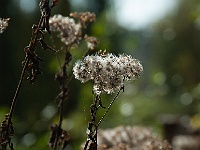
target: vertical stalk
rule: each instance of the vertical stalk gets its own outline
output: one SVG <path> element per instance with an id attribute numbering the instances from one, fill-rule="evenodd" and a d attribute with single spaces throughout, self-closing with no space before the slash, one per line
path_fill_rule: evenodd
<path id="1" fill-rule="evenodd" d="M 13 114 L 14 108 L 16 104 L 17 99 L 19 95 L 19 92 L 21 88 L 23 79 L 24 79 L 25 72 L 28 64 L 30 60 L 27 56 L 25 59 L 25 63 L 23 68 L 22 71 L 19 82 L 17 86 L 17 88 L 13 99 L 12 102 L 10 110 L 8 117 L 8 126 L 6 136 L 8 134 L 10 125 L 11 123 L 12 116 Z"/>
<path id="2" fill-rule="evenodd" d="M 66 98 L 68 90 L 67 88 L 66 81 L 67 78 L 69 82 L 69 80 L 67 74 L 67 70 L 66 66 L 67 66 L 71 59 L 71 53 L 70 55 L 69 50 L 68 47 L 65 53 L 65 57 L 64 62 L 61 68 L 61 72 L 58 73 L 56 79 L 57 80 L 58 80 L 62 94 L 63 95 L 59 96 L 60 100 L 59 105 L 59 119 L 58 128 L 56 134 L 55 140 L 53 145 L 53 149 L 55 150 L 57 149 L 58 141 L 61 136 L 62 132 L 62 128 L 63 114 L 64 105 L 64 101 Z"/>
<path id="3" fill-rule="evenodd" d="M 24 64 L 20 78 L 15 94 L 13 99 L 12 102 L 8 118 L 8 125 L 7 134 L 8 132 L 11 121 L 15 105 L 16 105 L 16 102 L 19 95 L 20 90 L 22 85 L 22 81 L 23 81 L 26 70 L 30 60 L 31 59 L 27 56 L 29 55 L 26 55 Z M 37 31 L 34 35 L 34 31 L 33 31 L 29 46 L 30 46 L 29 49 L 30 50 L 34 50 L 36 43 L 37 38 L 39 30 L 40 25 L 41 27 L 42 22 L 43 18 L 42 20 L 43 17 L 42 16 L 39 22 Z"/>

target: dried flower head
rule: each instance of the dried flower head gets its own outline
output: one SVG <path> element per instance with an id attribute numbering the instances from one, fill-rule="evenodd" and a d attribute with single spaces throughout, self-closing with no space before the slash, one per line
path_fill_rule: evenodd
<path id="1" fill-rule="evenodd" d="M 73 18 L 65 17 L 61 15 L 54 15 L 53 17 L 49 19 L 50 30 L 53 32 L 58 32 L 60 33 L 59 36 L 60 37 L 62 42 L 64 42 L 67 46 L 69 45 L 73 45 L 78 44 L 81 39 L 81 34 L 82 36 L 81 29 L 82 28 L 80 24 L 75 23 L 75 20 Z"/>
<path id="2" fill-rule="evenodd" d="M 97 47 L 98 43 L 99 43 L 96 37 L 85 35 L 84 38 L 87 43 L 88 49 L 93 50 Z"/>
<path id="3" fill-rule="evenodd" d="M 60 37 L 62 42 L 63 42 L 68 46 L 75 46 L 79 43 L 82 38 L 82 29 L 87 27 L 87 25 L 95 20 L 96 16 L 95 14 L 90 12 L 86 12 L 80 13 L 75 12 L 70 14 L 70 17 L 65 17 L 59 14 L 57 15 L 55 15 L 49 19 L 49 23 L 50 29 L 52 32 L 58 32 L 60 33 L 59 36 Z M 75 19 L 78 19 L 76 23 Z M 71 17 L 73 18 L 70 18 Z"/>
<path id="4" fill-rule="evenodd" d="M 8 21 L 11 19 L 9 18 L 6 19 L 0 18 L 0 33 L 3 33 L 8 25 Z"/>
<path id="5" fill-rule="evenodd" d="M 87 12 L 77 13 L 79 12 L 72 12 L 74 13 L 70 13 L 70 17 L 72 17 L 79 20 L 79 21 L 82 25 L 85 29 L 86 28 L 88 24 L 89 23 L 94 22 L 96 18 L 96 17 L 95 13 Z"/>
<path id="6" fill-rule="evenodd" d="M 104 51 L 103 53 L 99 53 L 94 55 L 84 57 L 83 60 L 80 60 L 76 62 L 73 68 L 73 75 L 74 73 L 76 79 L 80 80 L 83 83 L 92 80 L 94 85 L 93 86 L 93 92 L 98 95 L 99 95 L 104 92 L 108 94 L 113 93 L 117 90 L 121 89 L 124 85 L 124 81 L 134 80 L 138 78 L 143 70 L 143 68 L 139 60 L 132 58 L 132 56 L 131 55 L 121 54 L 117 56 L 111 53 L 106 54 Z"/>
<path id="7" fill-rule="evenodd" d="M 121 126 L 111 129 L 101 130 L 101 128 L 98 132 L 98 150 L 172 150 L 172 146 L 165 140 L 162 139 L 158 137 L 156 133 L 155 133 L 149 128 L 137 126 L 132 126 L 134 127 L 128 126 Z"/>

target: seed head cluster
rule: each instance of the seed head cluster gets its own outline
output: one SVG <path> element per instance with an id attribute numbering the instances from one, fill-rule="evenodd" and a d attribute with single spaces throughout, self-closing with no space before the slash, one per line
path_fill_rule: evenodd
<path id="1" fill-rule="evenodd" d="M 118 127 L 110 129 L 102 130 L 101 128 L 98 132 L 98 149 L 101 150 L 148 150 L 172 150 L 172 147 L 169 142 L 158 137 L 158 135 L 154 132 L 153 132 L 151 128 L 144 127 L 138 126 L 118 126 Z"/>
<path id="2" fill-rule="evenodd" d="M 59 14 L 55 15 L 49 19 L 50 30 L 53 32 L 59 32 L 59 36 L 62 42 L 64 42 L 66 46 L 75 46 L 79 43 L 82 38 L 82 29 L 87 27 L 88 24 L 92 22 L 94 22 L 96 17 L 94 13 L 89 12 L 85 12 L 79 13 L 75 12 L 70 14 L 70 17 L 65 17 Z"/>
<path id="3" fill-rule="evenodd" d="M 93 92 L 98 95 L 105 92 L 108 94 L 114 93 L 116 91 L 120 90 L 124 85 L 124 81 L 128 81 L 137 79 L 140 75 L 143 70 L 143 68 L 139 60 L 132 58 L 132 56 L 131 55 L 121 54 L 117 56 L 111 53 L 107 53 L 109 54 L 101 55 L 102 54 L 89 55 L 83 58 L 83 60 L 80 60 L 76 62 L 73 68 L 73 75 L 74 73 L 76 79 L 80 80 L 82 83 L 86 82 L 90 80 L 93 82 Z"/>
<path id="4" fill-rule="evenodd" d="M 57 14 L 59 15 L 54 15 L 53 17 L 49 19 L 50 30 L 53 32 L 59 32 L 59 36 L 62 42 L 63 42 L 67 45 L 69 45 L 73 44 L 78 43 L 81 38 L 81 26 L 80 24 L 76 24 L 74 19 L 73 18 L 65 17 L 61 16 L 63 15 Z"/>
<path id="5" fill-rule="evenodd" d="M 75 18 L 73 19 L 78 19 L 79 21 L 83 27 L 84 28 L 86 28 L 88 24 L 95 21 L 96 17 L 95 13 L 87 12 L 82 12 L 80 13 L 76 12 L 72 12 L 71 14 L 70 12 L 70 17 Z"/>

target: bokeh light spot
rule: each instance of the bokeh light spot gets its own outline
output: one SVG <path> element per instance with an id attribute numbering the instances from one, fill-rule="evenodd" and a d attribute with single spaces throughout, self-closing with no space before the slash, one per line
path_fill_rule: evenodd
<path id="1" fill-rule="evenodd" d="M 160 85 L 164 84 L 164 83 L 166 80 L 166 76 L 163 72 L 159 72 L 155 74 L 153 78 L 155 84 Z"/>
<path id="2" fill-rule="evenodd" d="M 122 104 L 120 108 L 120 111 L 122 115 L 127 116 L 131 115 L 133 113 L 134 109 L 133 105 L 132 104 L 127 102 L 127 103 Z"/>
<path id="3" fill-rule="evenodd" d="M 188 93 L 185 93 L 181 95 L 180 100 L 183 105 L 187 105 L 191 104 L 193 100 L 192 96 Z"/>
<path id="4" fill-rule="evenodd" d="M 29 133 L 25 135 L 24 136 L 22 139 L 22 141 L 21 141 L 24 146 L 29 146 L 33 145 L 36 141 L 36 137 L 33 133 Z"/>
<path id="5" fill-rule="evenodd" d="M 49 105 L 48 105 L 42 110 L 41 114 L 42 118 L 46 119 L 50 119 L 55 115 L 56 111 L 56 110 L 55 106 Z"/>

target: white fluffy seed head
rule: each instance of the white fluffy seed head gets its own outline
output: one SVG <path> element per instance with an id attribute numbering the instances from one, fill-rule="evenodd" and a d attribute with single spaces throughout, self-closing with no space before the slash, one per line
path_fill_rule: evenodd
<path id="1" fill-rule="evenodd" d="M 75 21 L 74 19 L 69 17 L 65 17 L 59 14 L 57 15 L 55 15 L 49 19 L 50 30 L 53 32 L 58 32 L 60 33 L 59 36 L 62 42 L 64 42 L 66 46 L 71 45 L 78 44 L 81 39 L 81 32 L 82 28 L 80 23 L 75 23 Z"/>
<path id="2" fill-rule="evenodd" d="M 74 73 L 76 79 L 80 80 L 83 83 L 92 80 L 93 84 L 93 92 L 98 95 L 105 92 L 108 94 L 113 93 L 118 90 L 122 88 L 124 84 L 124 81 L 134 80 L 138 78 L 143 70 L 143 66 L 141 65 L 139 60 L 132 58 L 132 56 L 131 55 L 121 54 L 117 56 L 111 53 L 110 53 L 103 56 L 97 54 L 89 56 L 89 55 L 83 58 L 83 60 L 80 60 L 76 62 L 73 68 L 73 75 Z"/>

